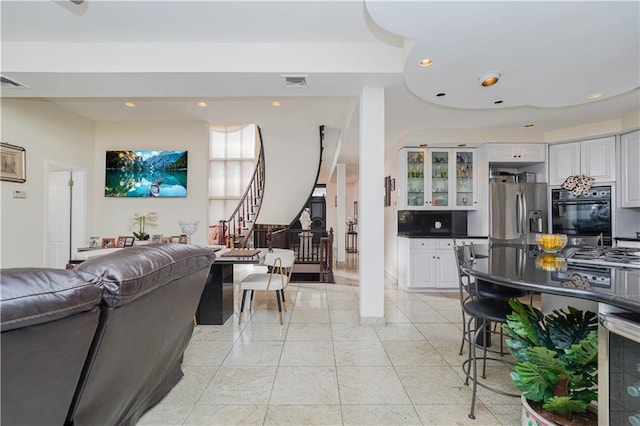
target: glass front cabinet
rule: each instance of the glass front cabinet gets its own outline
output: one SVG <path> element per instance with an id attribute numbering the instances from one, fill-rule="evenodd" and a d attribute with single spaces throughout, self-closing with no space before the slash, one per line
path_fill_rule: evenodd
<path id="1" fill-rule="evenodd" d="M 398 199 L 399 209 L 426 209 L 467 210 L 476 209 L 476 175 L 475 150 L 469 149 L 431 148 L 427 149 L 417 148 L 404 148 L 399 151 L 399 172 Z"/>

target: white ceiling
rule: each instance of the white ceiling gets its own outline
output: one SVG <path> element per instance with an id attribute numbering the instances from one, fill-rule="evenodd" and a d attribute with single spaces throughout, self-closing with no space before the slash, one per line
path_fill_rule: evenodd
<path id="1" fill-rule="evenodd" d="M 640 114 L 640 1 L 496 2 L 347 0 L 327 1 L 239 1 L 87 0 L 78 6 L 67 0 L 1 1 L 2 74 L 30 86 L 26 89 L 2 89 L 2 97 L 47 98 L 83 116 L 98 121 L 141 120 L 205 120 L 213 123 L 254 122 L 262 127 L 315 128 L 326 125 L 326 146 L 321 181 L 327 181 L 335 160 L 347 163 L 349 180 L 356 178 L 358 158 L 358 96 L 363 86 L 385 86 L 386 105 L 386 144 L 389 150 L 400 144 L 435 143 L 444 132 L 454 130 L 471 142 L 495 140 L 543 141 L 546 132 Z M 497 85 L 482 89 L 477 80 L 481 73 L 498 71 L 503 76 Z M 307 88 L 286 88 L 284 75 L 307 75 Z M 424 56 L 434 60 L 430 67 L 416 66 Z M 137 108 L 125 108 L 123 100 L 135 101 Z M 587 100 L 587 94 L 603 93 L 598 100 Z M 207 101 L 207 109 L 196 106 L 196 101 Z M 270 104 L 276 99 L 283 104 L 277 109 Z M 535 123 L 535 128 L 523 129 L 525 123 Z"/>

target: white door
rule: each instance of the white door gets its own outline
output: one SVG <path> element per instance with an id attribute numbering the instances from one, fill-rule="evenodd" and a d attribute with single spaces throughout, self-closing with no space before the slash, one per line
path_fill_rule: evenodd
<path id="1" fill-rule="evenodd" d="M 71 197 L 68 183 L 71 177 L 71 172 L 68 170 L 57 170 L 49 169 L 48 174 L 47 219 L 46 266 L 56 268 L 64 268 L 69 258 L 70 238 Z"/>
<path id="2" fill-rule="evenodd" d="M 47 162 L 47 186 L 48 184 L 46 210 L 46 232 L 45 259 L 47 267 L 64 268 L 77 249 L 86 245 L 85 236 L 86 170 L 70 165 Z M 74 183 L 70 188 L 69 184 L 71 178 Z"/>

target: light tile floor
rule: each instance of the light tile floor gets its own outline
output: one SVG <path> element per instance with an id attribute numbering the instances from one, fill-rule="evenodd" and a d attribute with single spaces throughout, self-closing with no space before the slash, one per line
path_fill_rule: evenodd
<path id="1" fill-rule="evenodd" d="M 335 270 L 336 284 L 292 284 L 286 289 L 287 307 L 284 326 L 280 326 L 274 294 L 256 294 L 253 314 L 249 317 L 246 313 L 241 327 L 236 314 L 222 326 L 197 326 L 185 355 L 183 365 L 184 377 L 160 403 L 141 418 L 139 425 L 475 425 L 519 425 L 521 405 L 517 398 L 507 397 L 479 388 L 475 421 L 468 418 L 472 390 L 465 385 L 461 365 L 465 357 L 458 355 L 461 333 L 461 315 L 457 293 L 405 293 L 391 279 L 385 282 L 385 326 L 361 326 L 359 322 L 357 254 L 349 254 L 345 265 Z M 498 363 L 489 363 L 487 382 L 514 393 L 508 374 L 509 367 Z M 235 270 L 237 279 L 248 272 Z"/>

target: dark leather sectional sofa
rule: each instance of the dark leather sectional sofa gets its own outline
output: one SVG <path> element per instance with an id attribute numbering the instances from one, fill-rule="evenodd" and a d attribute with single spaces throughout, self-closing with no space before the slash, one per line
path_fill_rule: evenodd
<path id="1" fill-rule="evenodd" d="M 163 398 L 182 376 L 181 366 L 183 354 L 192 334 L 193 320 L 210 267 L 215 257 L 214 251 L 206 247 L 177 244 L 166 244 L 127 248 L 111 254 L 92 258 L 72 270 L 37 268 L 3 269 L 0 277 L 1 425 L 133 425 L 150 408 Z"/>

